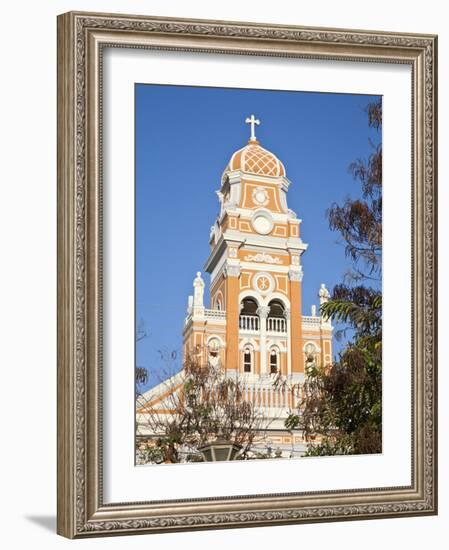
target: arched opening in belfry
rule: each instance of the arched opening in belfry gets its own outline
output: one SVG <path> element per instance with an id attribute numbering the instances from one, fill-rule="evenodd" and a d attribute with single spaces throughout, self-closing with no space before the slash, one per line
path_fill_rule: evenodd
<path id="1" fill-rule="evenodd" d="M 241 309 L 241 313 L 245 315 L 257 315 L 258 304 L 256 300 L 252 297 L 248 297 L 243 299 L 241 305 L 242 305 Z"/>
<path id="2" fill-rule="evenodd" d="M 260 326 L 259 322 L 258 309 L 258 304 L 255 298 L 249 297 L 245 297 L 242 301 L 240 305 L 240 312 L 239 327 L 241 330 L 258 331 Z"/>
<path id="3" fill-rule="evenodd" d="M 276 299 L 272 299 L 268 304 L 269 308 L 269 312 L 267 320 L 267 331 L 272 332 L 281 333 L 285 333 L 287 329 L 286 315 L 285 307 L 281 300 Z"/>
<path id="4" fill-rule="evenodd" d="M 276 299 L 269 301 L 270 312 L 269 313 L 269 317 L 284 317 L 285 313 L 285 310 L 284 305 L 280 300 Z"/>

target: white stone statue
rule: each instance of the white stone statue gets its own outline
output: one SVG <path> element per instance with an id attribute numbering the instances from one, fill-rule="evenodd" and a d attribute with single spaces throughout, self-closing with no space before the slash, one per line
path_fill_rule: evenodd
<path id="1" fill-rule="evenodd" d="M 197 272 L 197 275 L 193 282 L 194 289 L 193 304 L 194 307 L 200 307 L 200 308 L 204 307 L 204 292 L 205 284 L 201 276 L 201 272 Z"/>
<path id="2" fill-rule="evenodd" d="M 329 301 L 330 297 L 330 294 L 324 283 L 321 283 L 321 285 L 318 294 L 320 301 L 320 305 Z"/>
<path id="3" fill-rule="evenodd" d="M 330 294 L 324 283 L 322 283 L 319 290 L 318 294 L 320 302 L 320 307 L 322 306 L 321 305 L 328 302 L 330 298 Z M 330 318 L 326 317 L 325 315 L 321 315 L 321 316 L 320 320 L 321 324 L 331 327 L 331 322 Z"/>

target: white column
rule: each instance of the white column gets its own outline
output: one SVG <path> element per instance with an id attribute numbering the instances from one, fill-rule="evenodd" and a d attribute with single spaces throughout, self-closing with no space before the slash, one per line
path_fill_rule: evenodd
<path id="1" fill-rule="evenodd" d="M 290 333 L 291 329 L 290 312 L 291 314 L 290 309 L 286 309 L 284 312 L 285 320 L 286 318 L 287 332 L 287 375 L 291 375 L 292 370 L 291 369 L 291 354 Z M 300 350 L 298 350 L 299 354 Z"/>
<path id="2" fill-rule="evenodd" d="M 257 313 L 260 318 L 260 368 L 261 374 L 267 374 L 267 360 L 266 339 L 267 319 L 270 309 L 268 306 L 262 306 L 258 308 Z"/>

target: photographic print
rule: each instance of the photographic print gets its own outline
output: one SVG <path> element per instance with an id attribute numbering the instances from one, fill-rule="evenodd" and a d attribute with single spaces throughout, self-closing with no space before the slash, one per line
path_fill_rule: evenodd
<path id="1" fill-rule="evenodd" d="M 136 277 L 135 324 L 136 465 L 233 460 L 288 459 L 315 456 L 382 453 L 382 97 L 364 95 L 135 84 L 135 273 Z"/>
<path id="2" fill-rule="evenodd" d="M 437 95 L 437 35 L 104 14 L 72 12 L 58 16 L 58 533 L 71 538 L 427 515 L 437 514 L 437 314 L 436 307 Z"/>

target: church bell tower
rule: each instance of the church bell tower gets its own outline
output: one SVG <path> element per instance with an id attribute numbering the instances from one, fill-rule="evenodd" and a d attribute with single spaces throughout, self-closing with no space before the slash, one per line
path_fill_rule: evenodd
<path id="1" fill-rule="evenodd" d="M 287 205 L 287 196 L 290 185 L 284 165 L 277 156 L 262 147 L 256 136 L 256 128 L 261 122 L 252 115 L 245 122 L 250 125 L 250 137 L 247 144 L 233 154 L 223 173 L 219 190 L 220 212 L 210 232 L 210 254 L 204 269 L 210 274 L 210 309 L 204 307 L 204 282 L 199 272 L 194 281 L 194 294 L 189 298 L 188 313 L 184 327 L 184 354 L 198 350 L 205 361 L 220 362 L 229 373 L 237 372 L 251 379 L 269 378 L 277 372 L 301 383 L 310 361 L 328 364 L 332 362 L 332 327 L 330 321 L 317 315 L 315 306 L 309 316 L 302 315 L 302 282 L 303 276 L 302 257 L 308 246 L 300 237 L 301 221 Z M 328 300 L 330 294 L 322 283 L 319 293 L 320 303 Z"/>

